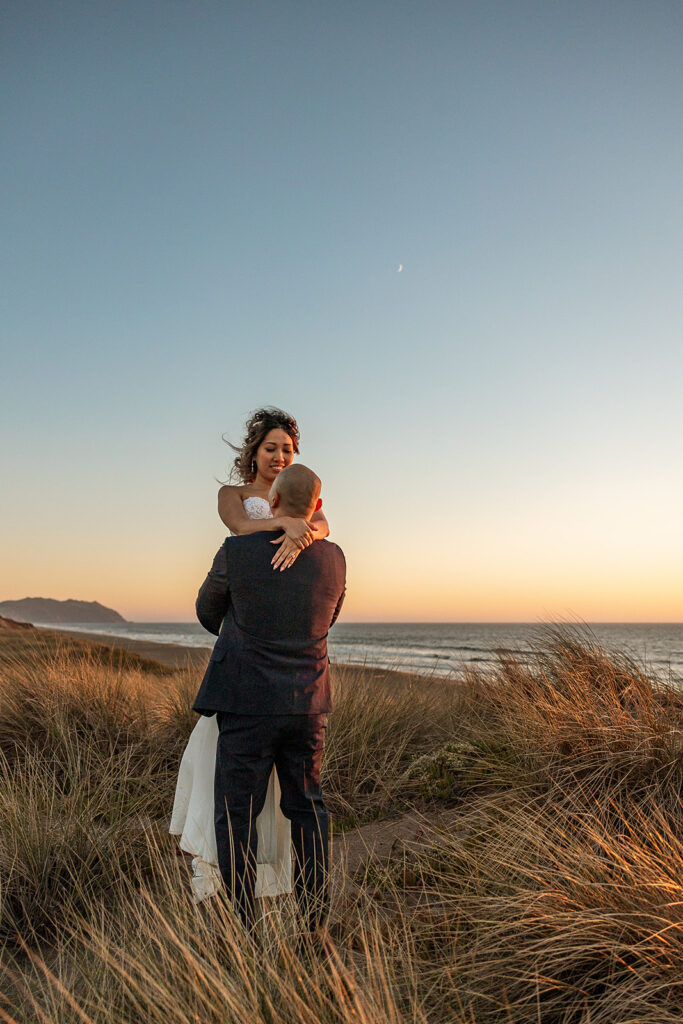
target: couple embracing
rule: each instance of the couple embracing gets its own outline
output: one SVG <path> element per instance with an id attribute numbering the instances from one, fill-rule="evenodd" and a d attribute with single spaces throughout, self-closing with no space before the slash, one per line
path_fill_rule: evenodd
<path id="1" fill-rule="evenodd" d="M 345 560 L 340 548 L 324 540 L 330 531 L 320 506 L 320 479 L 307 467 L 292 463 L 300 440 L 296 421 L 278 409 L 263 409 L 252 415 L 234 465 L 241 484 L 219 491 L 219 514 L 232 533 L 219 550 L 197 598 L 197 616 L 204 627 L 218 637 L 193 708 L 201 715 L 181 760 L 170 831 L 180 837 L 180 848 L 193 855 L 193 887 L 196 901 L 209 896 L 223 885 L 245 924 L 254 923 L 254 898 L 292 890 L 292 871 L 305 925 L 313 931 L 325 916 L 327 899 L 328 819 L 320 788 L 320 772 L 330 698 L 327 633 L 339 614 L 345 593 Z"/>

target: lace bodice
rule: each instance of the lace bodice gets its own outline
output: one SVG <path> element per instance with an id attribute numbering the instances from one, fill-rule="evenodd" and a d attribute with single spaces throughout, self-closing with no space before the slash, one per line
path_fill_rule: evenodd
<path id="1" fill-rule="evenodd" d="M 269 503 L 266 499 L 255 496 L 251 496 L 242 499 L 243 507 L 248 518 L 253 520 L 260 519 L 273 518 Z"/>
<path id="2" fill-rule="evenodd" d="M 268 500 L 258 497 L 250 496 L 242 500 L 245 512 L 248 518 L 253 520 L 258 519 L 273 518 Z"/>

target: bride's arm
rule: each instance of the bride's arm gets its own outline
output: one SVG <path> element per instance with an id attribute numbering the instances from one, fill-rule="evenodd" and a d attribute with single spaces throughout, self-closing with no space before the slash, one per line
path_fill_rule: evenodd
<path id="1" fill-rule="evenodd" d="M 315 534 L 313 538 L 315 540 L 325 539 L 330 533 L 329 525 L 322 508 L 318 508 L 311 517 L 311 522 L 315 528 L 314 532 Z"/>
<path id="2" fill-rule="evenodd" d="M 329 536 L 330 530 L 328 522 L 320 507 L 313 514 L 309 521 L 314 529 L 310 531 L 310 539 L 306 538 L 306 543 L 302 545 L 294 543 L 287 533 L 271 542 L 279 547 L 271 562 L 274 569 L 280 568 L 282 572 L 293 563 L 301 550 L 314 540 L 321 540 Z"/>
<path id="3" fill-rule="evenodd" d="M 242 535 L 265 531 L 284 531 L 284 535 L 299 549 L 306 546 L 317 538 L 317 524 L 310 525 L 307 520 L 285 516 L 260 519 L 251 519 L 246 515 L 238 488 L 224 484 L 218 491 L 218 510 L 220 518 L 233 534 Z"/>

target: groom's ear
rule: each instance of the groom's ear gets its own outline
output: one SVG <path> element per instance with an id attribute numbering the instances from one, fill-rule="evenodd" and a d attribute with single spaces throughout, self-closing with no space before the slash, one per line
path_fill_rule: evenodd
<path id="1" fill-rule="evenodd" d="M 280 503 L 280 493 L 276 490 L 269 498 L 271 509 L 277 508 Z"/>
<path id="2" fill-rule="evenodd" d="M 318 497 L 315 508 L 314 512 L 315 512 L 319 511 L 322 507 L 322 499 Z"/>

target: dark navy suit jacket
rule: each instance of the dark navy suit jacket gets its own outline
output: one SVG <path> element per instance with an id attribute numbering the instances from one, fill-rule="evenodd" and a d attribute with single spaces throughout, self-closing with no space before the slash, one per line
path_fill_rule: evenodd
<path id="1" fill-rule="evenodd" d="M 246 715 L 319 714 L 331 710 L 327 642 L 328 630 L 338 616 L 345 596 L 345 560 L 340 547 L 325 540 L 315 542 L 300 553 L 293 565 L 284 572 L 274 571 L 270 563 L 276 548 L 271 544 L 273 533 L 267 531 L 227 538 L 215 557 L 213 565 L 197 596 L 196 608 L 199 621 L 208 631 L 219 635 L 193 708 L 206 716 L 218 711 Z"/>

